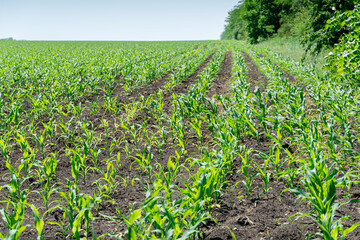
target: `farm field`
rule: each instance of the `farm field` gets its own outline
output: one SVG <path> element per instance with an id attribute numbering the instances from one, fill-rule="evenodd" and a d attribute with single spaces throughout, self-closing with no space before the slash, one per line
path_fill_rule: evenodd
<path id="1" fill-rule="evenodd" d="M 2 41 L 0 48 L 0 239 L 270 239 L 360 239 L 360 170 L 359 166 L 360 156 L 360 96 L 357 89 L 317 73 L 312 66 L 303 65 L 270 50 L 234 41 L 140 42 L 52 42 Z"/>

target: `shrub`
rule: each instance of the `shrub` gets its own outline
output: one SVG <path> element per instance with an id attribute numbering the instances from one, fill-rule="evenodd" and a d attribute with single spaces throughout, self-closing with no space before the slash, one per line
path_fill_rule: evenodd
<path id="1" fill-rule="evenodd" d="M 359 40 L 360 36 L 360 3 L 351 11 L 347 11 L 337 15 L 329 20 L 326 29 L 328 31 L 334 31 L 334 29 L 343 29 L 349 32 L 341 37 L 339 43 L 335 45 L 334 49 L 330 52 L 327 58 L 327 63 L 325 67 L 330 70 L 334 77 L 335 78 L 344 81 L 344 80 L 359 85 L 360 83 L 360 44 Z"/>

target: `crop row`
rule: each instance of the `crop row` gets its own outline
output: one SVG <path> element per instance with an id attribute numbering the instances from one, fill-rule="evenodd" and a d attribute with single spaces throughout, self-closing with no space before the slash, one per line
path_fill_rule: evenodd
<path id="1" fill-rule="evenodd" d="M 316 74 L 313 70 L 268 50 L 232 42 L 215 43 L 211 42 L 150 43 L 33 43 L 13 44 L 2 50 L 0 74 L 1 87 L 0 190 L 1 239 L 46 238 L 68 239 L 201 239 L 205 237 L 203 229 L 215 220 L 214 211 L 222 207 L 222 201 L 228 189 L 240 187 L 244 190 L 238 197 L 263 199 L 267 201 L 273 190 L 270 184 L 285 184 L 282 194 L 286 192 L 301 200 L 309 211 L 291 216 L 289 220 L 309 217 L 319 228 L 308 237 L 320 236 L 325 239 L 344 239 L 359 226 L 341 213 L 341 209 L 359 201 L 353 194 L 360 184 L 358 163 L 359 159 L 359 101 L 353 88 Z M 231 79 L 220 87 L 229 89 L 228 94 L 209 96 L 214 82 L 219 81 L 225 57 L 232 55 Z M 243 53 L 246 52 L 266 79 L 266 86 L 252 87 Z M 228 186 L 230 176 L 237 181 L 233 186 Z M 285 71 L 294 76 L 295 80 L 284 77 Z M 234 239 L 237 235 L 233 229 L 228 229 Z M 240 161 L 240 165 L 235 169 L 234 161 Z M 260 180 L 261 185 L 254 186 L 255 180 Z M 247 144 L 251 139 L 255 142 L 251 147 Z"/>
<path id="2" fill-rule="evenodd" d="M 14 128 L 15 123 L 11 122 L 12 127 L 1 138 L 1 143 L 3 167 L 7 169 L 2 175 L 2 179 L 9 179 L 10 183 L 2 186 L 2 191 L 6 200 L 7 205 L 2 214 L 9 230 L 7 237 L 16 239 L 28 225 L 21 226 L 25 215 L 25 209 L 34 209 L 37 214 L 37 221 L 42 222 L 41 228 L 38 232 L 40 236 L 44 226 L 44 217 L 57 208 L 63 209 L 66 214 L 61 225 L 64 236 L 73 231 L 74 213 L 79 214 L 77 219 L 89 218 L 89 215 L 82 217 L 79 202 L 72 204 L 78 206 L 70 211 L 64 204 L 71 205 L 69 201 L 81 201 L 81 205 L 89 207 L 90 201 L 98 201 L 114 191 L 118 183 L 120 176 L 116 174 L 116 169 L 120 167 L 119 154 L 113 154 L 124 139 L 115 138 L 113 129 L 109 128 L 109 119 L 101 119 L 101 126 L 96 126 L 88 121 L 85 113 L 92 110 L 85 105 L 75 106 L 71 103 L 64 105 L 59 103 L 57 108 L 61 111 L 56 112 L 56 119 L 51 118 L 46 122 L 41 122 L 39 130 L 38 123 L 33 118 L 30 123 L 19 128 Z M 126 134 L 128 113 L 139 114 L 139 110 L 150 106 L 153 96 L 159 96 L 164 92 L 169 91 L 194 72 L 201 62 L 205 60 L 212 51 L 211 48 L 205 49 L 199 48 L 179 58 L 170 59 L 174 61 L 166 67 L 170 70 L 175 68 L 170 75 L 169 80 L 159 92 L 151 95 L 144 103 L 141 98 L 123 106 L 114 106 L 106 112 L 112 113 L 125 109 L 121 115 L 124 119 L 122 127 Z M 103 176 L 95 184 L 98 188 L 94 197 L 90 197 L 80 192 L 78 185 L 81 178 L 85 185 L 88 176 L 95 172 Z M 57 172 L 58 164 L 65 159 L 70 162 L 71 178 L 64 181 L 62 187 L 57 187 L 60 182 Z M 38 194 L 45 205 L 39 209 L 28 203 L 27 198 L 34 193 Z M 107 153 L 106 161 L 100 163 L 99 159 L 102 151 Z M 59 145 L 65 141 L 65 147 L 54 151 L 53 147 Z M 28 190 L 35 185 L 41 189 L 34 191 Z M 10 214 L 14 209 L 22 209 L 20 212 Z M 32 184 L 28 185 L 29 179 L 37 179 Z M 110 101 L 116 103 L 116 97 L 111 96 Z M 54 201 L 54 195 L 60 196 L 59 200 Z M 88 203 L 83 202 L 81 198 L 88 198 Z M 102 106 L 94 105 L 100 112 Z M 3 125 L 10 128 L 9 122 Z M 18 96 L 16 100 L 23 100 Z M 137 139 L 136 132 L 133 138 Z M 100 168 L 101 164 L 106 166 Z M 57 86 L 52 86 L 56 90 Z M 66 192 L 61 191 L 66 188 Z"/>

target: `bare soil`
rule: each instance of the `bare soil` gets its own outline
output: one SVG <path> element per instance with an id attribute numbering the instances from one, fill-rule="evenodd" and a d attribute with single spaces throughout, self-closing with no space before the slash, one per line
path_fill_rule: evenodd
<path id="1" fill-rule="evenodd" d="M 264 91 L 266 89 L 267 81 L 263 74 L 261 73 L 257 67 L 253 62 L 251 59 L 251 58 L 246 52 L 242 52 L 242 55 L 244 59 L 247 66 L 247 71 L 248 69 L 247 75 L 247 79 L 250 84 L 250 88 L 249 86 L 251 92 L 254 92 L 256 88 L 258 88 L 262 91 Z"/>

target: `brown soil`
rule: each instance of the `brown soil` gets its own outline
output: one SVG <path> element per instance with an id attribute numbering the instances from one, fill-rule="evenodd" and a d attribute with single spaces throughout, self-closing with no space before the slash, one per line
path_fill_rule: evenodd
<path id="1" fill-rule="evenodd" d="M 232 53 L 231 51 L 227 51 L 225 57 L 224 61 L 223 61 L 221 70 L 218 76 L 212 85 L 209 92 L 208 93 L 208 97 L 211 98 L 215 95 L 222 95 L 229 96 L 231 91 L 230 85 L 232 70 Z"/>
<path id="2" fill-rule="evenodd" d="M 297 82 L 295 78 L 286 71 L 284 69 L 280 69 L 280 73 L 281 72 L 283 73 L 282 77 L 288 79 L 291 84 L 296 84 L 296 82 Z"/>
<path id="3" fill-rule="evenodd" d="M 266 89 L 267 81 L 263 74 L 260 72 L 256 65 L 252 62 L 251 58 L 246 52 L 242 52 L 242 56 L 244 57 L 245 63 L 246 63 L 248 72 L 247 73 L 247 79 L 250 84 L 250 88 L 249 86 L 251 92 L 255 92 L 254 91 L 257 86 L 261 91 L 264 91 Z"/>

